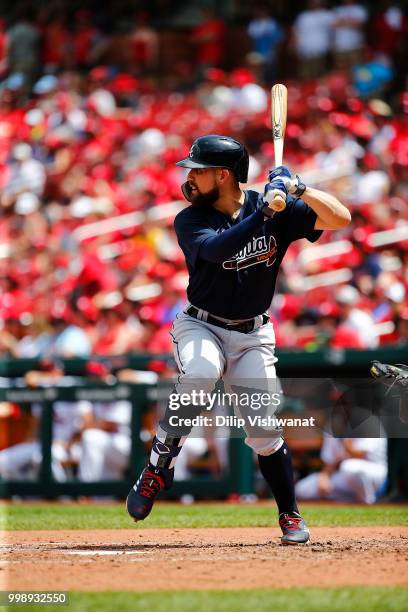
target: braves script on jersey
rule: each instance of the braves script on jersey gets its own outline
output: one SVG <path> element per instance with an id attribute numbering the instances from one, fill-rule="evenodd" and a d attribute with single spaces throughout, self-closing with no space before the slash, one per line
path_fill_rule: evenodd
<path id="1" fill-rule="evenodd" d="M 254 317 L 265 312 L 270 306 L 280 265 L 289 245 L 295 240 L 305 238 L 312 242 L 317 240 L 322 232 L 314 229 L 316 214 L 303 200 L 288 196 L 286 209 L 264 223 L 261 213 L 262 197 L 258 192 L 247 190 L 245 194 L 245 200 L 236 220 L 212 207 L 198 206 L 191 205 L 177 215 L 174 224 L 180 246 L 185 256 L 190 278 L 187 293 L 190 303 L 217 316 L 229 319 L 244 319 Z M 206 244 L 214 237 L 240 224 L 251 216 L 259 223 L 249 239 L 243 235 L 243 241 L 239 249 L 234 253 L 226 253 L 225 258 L 220 261 L 205 254 Z"/>

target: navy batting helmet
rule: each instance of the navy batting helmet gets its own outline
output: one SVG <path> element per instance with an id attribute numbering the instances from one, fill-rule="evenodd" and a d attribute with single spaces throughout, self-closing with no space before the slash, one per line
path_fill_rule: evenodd
<path id="1" fill-rule="evenodd" d="M 248 175 L 249 158 L 247 151 L 243 145 L 239 142 L 230 137 L 219 135 L 207 135 L 197 138 L 192 145 L 188 157 L 176 163 L 176 165 L 192 169 L 197 168 L 226 168 L 234 172 L 238 180 L 243 183 L 247 183 Z"/>

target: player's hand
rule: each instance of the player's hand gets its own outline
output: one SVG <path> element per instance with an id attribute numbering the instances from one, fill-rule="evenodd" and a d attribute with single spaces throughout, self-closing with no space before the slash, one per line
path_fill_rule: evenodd
<path id="1" fill-rule="evenodd" d="M 41 383 L 42 373 L 37 371 L 30 371 L 26 373 L 24 377 L 25 383 L 28 387 L 33 388 L 34 388 L 38 387 Z"/>
<path id="2" fill-rule="evenodd" d="M 270 171 L 268 177 L 270 182 L 279 179 L 283 181 L 285 185 L 286 189 L 288 193 L 297 197 L 301 197 L 306 189 L 305 185 L 298 175 L 293 175 L 287 166 L 280 166 Z"/>
<path id="3" fill-rule="evenodd" d="M 330 476 L 324 472 L 319 473 L 318 482 L 318 487 L 319 495 L 323 497 L 325 497 L 329 495 L 333 488 L 333 487 Z"/>
<path id="4" fill-rule="evenodd" d="M 268 178 L 269 182 L 271 182 L 276 179 L 281 179 L 284 177 L 290 178 L 292 177 L 292 173 L 291 172 L 287 166 L 279 166 L 269 171 Z"/>
<path id="5" fill-rule="evenodd" d="M 271 210 L 275 212 L 279 212 L 283 210 L 286 206 L 286 202 L 287 190 L 284 182 L 280 179 L 274 179 L 274 180 L 266 184 L 264 191 L 263 200 L 268 206 Z M 278 196 L 279 200 L 275 201 Z"/>

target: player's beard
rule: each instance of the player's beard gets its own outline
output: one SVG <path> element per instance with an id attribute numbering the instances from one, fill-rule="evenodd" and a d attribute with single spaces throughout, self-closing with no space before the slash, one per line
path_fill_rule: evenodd
<path id="1" fill-rule="evenodd" d="M 204 193 L 198 191 L 192 194 L 191 199 L 191 203 L 196 206 L 204 206 L 208 207 L 213 206 L 215 202 L 219 199 L 220 195 L 219 188 L 220 187 L 216 186 L 214 188 Z"/>

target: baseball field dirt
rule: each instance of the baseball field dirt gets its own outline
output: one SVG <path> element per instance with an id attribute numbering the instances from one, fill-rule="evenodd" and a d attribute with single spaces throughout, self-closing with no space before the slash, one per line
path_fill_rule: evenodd
<path id="1" fill-rule="evenodd" d="M 164 590 L 243 589 L 291 587 L 396 586 L 408 585 L 408 526 L 313 527 L 311 545 L 286 547 L 280 545 L 279 528 L 196 528 L 124 529 L 13 531 L 3 531 L 0 544 L 0 588 L 11 590 L 141 591 Z"/>

